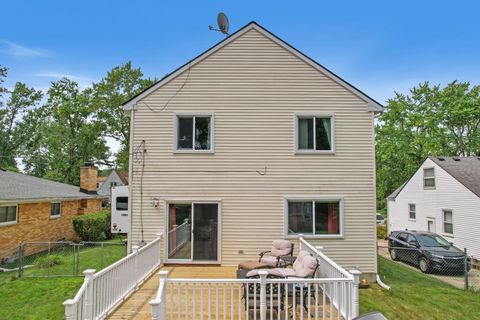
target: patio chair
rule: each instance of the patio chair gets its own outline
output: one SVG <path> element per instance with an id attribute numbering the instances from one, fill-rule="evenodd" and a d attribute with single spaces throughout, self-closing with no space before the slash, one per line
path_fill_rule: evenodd
<path id="1" fill-rule="evenodd" d="M 271 267 L 279 267 L 286 264 L 282 259 L 283 256 L 293 256 L 294 244 L 287 240 L 274 240 L 272 243 L 272 248 L 268 251 L 264 251 L 259 254 L 259 262 L 264 263 Z"/>

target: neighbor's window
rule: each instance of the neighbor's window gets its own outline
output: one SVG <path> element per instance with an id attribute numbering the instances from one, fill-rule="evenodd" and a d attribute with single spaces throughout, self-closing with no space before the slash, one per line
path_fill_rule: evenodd
<path id="1" fill-rule="evenodd" d="M 444 229 L 444 233 L 451 234 L 453 234 L 453 214 L 451 210 L 443 210 L 443 219 Z"/>
<path id="2" fill-rule="evenodd" d="M 435 188 L 435 175 L 434 168 L 427 168 L 423 170 L 424 174 L 424 188 L 427 189 L 431 188 Z"/>
<path id="3" fill-rule="evenodd" d="M 303 116 L 297 118 L 298 123 L 297 136 L 297 147 L 299 151 L 333 151 L 333 142 L 332 117 Z"/>
<path id="4" fill-rule="evenodd" d="M 11 206 L 0 206 L 0 225 L 3 224 L 12 224 L 17 222 L 17 208 L 16 204 Z"/>
<path id="5" fill-rule="evenodd" d="M 288 234 L 323 235 L 340 235 L 341 211 L 340 200 L 328 201 L 318 201 L 314 200 L 310 201 L 303 201 L 289 200 L 288 203 L 287 213 L 288 217 Z"/>
<path id="6" fill-rule="evenodd" d="M 176 149 L 179 150 L 212 150 L 212 116 L 177 116 L 177 144 Z"/>
<path id="7" fill-rule="evenodd" d="M 116 209 L 120 211 L 123 211 L 128 210 L 128 197 L 117 197 L 116 200 Z"/>
<path id="8" fill-rule="evenodd" d="M 50 216 L 53 217 L 57 217 L 61 216 L 61 203 L 59 202 L 52 202 L 51 205 L 51 209 Z"/>
<path id="9" fill-rule="evenodd" d="M 110 188 L 111 188 L 115 186 L 117 186 L 117 182 L 110 182 Z"/>
<path id="10" fill-rule="evenodd" d="M 414 204 L 410 204 L 408 205 L 409 207 L 409 219 L 416 219 L 416 205 Z"/>

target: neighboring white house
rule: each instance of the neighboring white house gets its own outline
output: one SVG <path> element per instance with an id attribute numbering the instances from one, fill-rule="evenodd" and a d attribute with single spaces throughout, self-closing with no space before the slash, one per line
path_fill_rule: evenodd
<path id="1" fill-rule="evenodd" d="M 470 255 L 480 258 L 480 157 L 429 157 L 408 181 L 388 197 L 388 225 L 389 231 L 410 230 L 430 231 L 440 234 L 460 248 L 467 248 Z"/>
<path id="2" fill-rule="evenodd" d="M 123 105 L 131 117 L 129 210 L 131 219 L 129 245 L 152 241 L 158 232 L 165 233 L 166 244 L 163 253 L 167 263 L 201 263 L 233 265 L 245 260 L 257 259 L 260 251 L 269 249 L 273 239 L 291 239 L 298 247 L 298 235 L 303 234 L 313 245 L 324 246 L 326 254 L 346 268 L 358 267 L 365 276 L 373 280 L 377 270 L 375 214 L 375 170 L 374 115 L 383 110 L 381 105 L 354 87 L 257 24 L 252 22 L 178 69 Z"/>
<path id="3" fill-rule="evenodd" d="M 117 186 L 123 186 L 128 185 L 128 174 L 124 172 L 121 172 L 114 168 L 107 177 L 99 177 L 97 180 L 97 193 L 104 198 L 108 198 L 110 201 L 111 192 L 111 188 Z"/>

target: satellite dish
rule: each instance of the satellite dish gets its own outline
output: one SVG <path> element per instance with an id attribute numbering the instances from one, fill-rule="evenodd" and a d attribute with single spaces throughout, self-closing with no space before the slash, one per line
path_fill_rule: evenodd
<path id="1" fill-rule="evenodd" d="M 217 21 L 218 27 L 220 31 L 221 32 L 227 35 L 228 35 L 229 26 L 229 22 L 227 16 L 222 12 L 220 13 L 219 13 L 217 17 Z"/>
<path id="2" fill-rule="evenodd" d="M 229 35 L 228 31 L 229 29 L 229 22 L 227 16 L 222 12 L 220 13 L 219 13 L 217 17 L 217 21 L 218 29 L 216 29 L 212 26 L 209 26 L 210 31 L 211 30 L 218 31 L 226 35 Z"/>

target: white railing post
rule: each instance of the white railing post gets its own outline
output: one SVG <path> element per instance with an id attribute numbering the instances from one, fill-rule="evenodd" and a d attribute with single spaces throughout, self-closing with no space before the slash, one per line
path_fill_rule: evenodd
<path id="1" fill-rule="evenodd" d="M 138 278 L 138 260 L 137 255 L 138 257 L 138 251 L 140 247 L 137 245 L 133 245 L 132 248 L 132 250 L 135 256 L 134 259 L 134 277 L 135 281 L 134 290 L 137 290 L 139 281 Z"/>
<path id="2" fill-rule="evenodd" d="M 269 272 L 265 271 L 258 271 L 258 273 L 260 277 L 260 319 L 262 320 L 266 320 L 266 278 Z"/>
<path id="3" fill-rule="evenodd" d="M 352 318 L 358 317 L 359 313 L 359 287 L 361 271 L 357 270 L 351 270 L 350 272 L 353 276 L 353 280 L 352 295 L 351 299 L 352 307 Z"/>
<path id="4" fill-rule="evenodd" d="M 166 282 L 169 272 L 164 270 L 163 270 L 159 272 L 159 290 L 157 294 L 156 298 L 150 301 L 152 317 L 152 320 L 166 320 L 166 289 L 167 285 Z"/>
<path id="5" fill-rule="evenodd" d="M 75 310 L 75 303 L 73 299 L 67 299 L 63 304 L 65 307 L 65 319 L 68 320 L 76 320 L 74 316 Z"/>
<path id="6" fill-rule="evenodd" d="M 85 294 L 84 311 L 84 319 L 81 320 L 91 320 L 93 316 L 93 305 L 94 301 L 93 292 L 93 286 L 91 285 L 92 279 L 93 281 L 93 276 L 96 270 L 94 269 L 88 269 L 83 272 L 85 279 L 84 277 L 84 282 L 87 282 L 88 284 L 86 288 Z"/>

